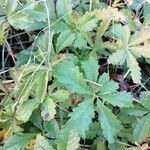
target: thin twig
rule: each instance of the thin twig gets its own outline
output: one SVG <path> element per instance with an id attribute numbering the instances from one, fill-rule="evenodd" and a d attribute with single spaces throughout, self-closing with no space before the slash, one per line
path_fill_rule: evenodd
<path id="1" fill-rule="evenodd" d="M 101 87 L 103 87 L 103 85 L 92 81 L 87 79 L 85 79 L 85 81 L 93 84 L 94 85 Z"/>

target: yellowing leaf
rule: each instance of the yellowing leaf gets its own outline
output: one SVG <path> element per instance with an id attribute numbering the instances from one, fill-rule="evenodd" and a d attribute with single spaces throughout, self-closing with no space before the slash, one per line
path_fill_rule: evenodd
<path id="1" fill-rule="evenodd" d="M 52 101 L 54 100 L 48 97 L 44 100 L 44 101 L 42 105 L 42 110 L 41 115 L 45 121 L 49 121 L 54 118 L 54 117 L 56 113 L 56 109 L 55 108 L 56 106 L 54 102 Z"/>
<path id="2" fill-rule="evenodd" d="M 21 120 L 25 122 L 28 121 L 31 115 L 33 110 L 34 110 L 39 106 L 39 102 L 35 100 L 29 100 L 25 102 L 20 106 L 19 107 L 16 112 L 16 118 L 19 120 Z"/>

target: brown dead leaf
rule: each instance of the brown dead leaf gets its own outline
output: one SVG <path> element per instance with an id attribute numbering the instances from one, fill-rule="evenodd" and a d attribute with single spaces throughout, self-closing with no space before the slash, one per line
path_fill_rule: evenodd
<path id="1" fill-rule="evenodd" d="M 35 146 L 36 141 L 37 140 L 33 139 L 26 145 L 26 149 L 29 150 L 33 150 L 34 148 L 34 144 Z"/>

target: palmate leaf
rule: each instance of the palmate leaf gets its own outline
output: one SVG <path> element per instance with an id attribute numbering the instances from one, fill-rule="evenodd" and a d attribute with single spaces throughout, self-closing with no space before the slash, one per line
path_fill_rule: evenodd
<path id="1" fill-rule="evenodd" d="M 144 58 L 149 58 L 150 56 L 150 50 L 148 45 L 141 46 L 140 44 L 141 44 L 149 39 L 150 39 L 150 36 L 147 34 L 145 33 L 148 32 L 150 30 L 149 28 L 143 29 L 143 28 L 139 31 L 136 32 L 132 35 L 130 35 L 130 31 L 128 27 L 127 26 L 115 25 L 114 25 L 112 29 L 112 33 L 116 36 L 114 38 L 118 40 L 118 50 L 111 55 L 109 57 L 108 62 L 115 65 L 122 65 L 126 62 L 131 72 L 131 76 L 133 80 L 134 83 L 141 83 L 141 74 L 140 70 L 141 70 L 136 59 L 142 56 L 146 57 Z"/>
<path id="2" fill-rule="evenodd" d="M 80 144 L 79 145 L 80 138 L 78 134 L 78 133 L 73 130 L 69 131 L 69 132 L 65 130 L 62 130 L 57 140 L 57 149 L 60 150 L 75 150 L 79 148 Z"/>
<path id="3" fill-rule="evenodd" d="M 57 79 L 59 83 L 60 83 L 65 87 L 76 93 L 88 95 L 91 95 L 92 93 L 91 89 L 86 83 L 86 82 L 83 77 L 82 73 L 80 73 L 79 69 L 80 68 L 76 66 L 72 63 L 68 61 L 65 61 L 61 63 L 56 66 L 54 73 L 55 78 Z"/>
<path id="4" fill-rule="evenodd" d="M 134 130 L 134 139 L 139 142 L 142 142 L 145 138 L 149 136 L 150 132 L 150 113 L 147 115 L 142 117 L 142 119 L 140 119 L 136 126 Z"/>
<path id="5" fill-rule="evenodd" d="M 34 133 L 25 133 L 21 135 L 13 135 L 9 138 L 8 139 L 5 144 L 3 148 L 1 149 L 4 150 L 24 150 L 26 146 L 27 143 L 37 135 Z"/>
<path id="6" fill-rule="evenodd" d="M 97 110 L 99 114 L 99 119 L 101 126 L 103 130 L 103 134 L 106 139 L 107 139 L 109 143 L 113 143 L 114 141 L 115 136 L 119 133 L 122 128 L 121 123 L 111 111 L 111 110 L 106 107 L 99 99 L 97 102 Z"/>
<path id="7" fill-rule="evenodd" d="M 69 129 L 70 130 L 72 129 L 78 132 L 81 137 L 86 138 L 86 134 L 85 134 L 88 129 L 89 129 L 89 125 L 92 123 L 92 119 L 94 116 L 93 100 L 87 100 L 85 101 L 81 103 L 80 103 L 78 107 L 73 109 L 73 112 L 68 115 L 71 117 L 67 123 L 66 122 L 65 129 Z"/>
<path id="8" fill-rule="evenodd" d="M 85 78 L 92 81 L 97 82 L 98 75 L 98 71 L 99 67 L 98 62 L 94 57 L 90 56 L 88 60 L 81 62 L 81 66 L 84 71 L 85 75 Z"/>

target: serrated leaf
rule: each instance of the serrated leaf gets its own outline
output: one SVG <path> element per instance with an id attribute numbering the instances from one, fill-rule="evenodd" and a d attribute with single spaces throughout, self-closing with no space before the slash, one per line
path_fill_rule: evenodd
<path id="1" fill-rule="evenodd" d="M 146 34 L 150 32 L 150 27 L 144 27 L 146 28 L 142 28 L 140 31 L 136 31 L 132 36 L 130 40 L 129 45 L 131 46 L 143 43 L 144 42 L 149 39 L 150 39 L 150 34 Z"/>
<path id="2" fill-rule="evenodd" d="M 141 142 L 145 139 L 147 138 L 145 137 L 148 137 L 150 133 L 150 114 L 147 115 L 143 117 L 141 117 L 143 118 L 138 121 L 140 122 L 137 122 L 137 124 L 134 130 L 134 137 L 136 141 Z"/>
<path id="3" fill-rule="evenodd" d="M 89 56 L 89 59 L 85 61 L 81 62 L 81 66 L 85 74 L 85 78 L 92 81 L 97 82 L 97 78 L 99 73 L 98 71 L 99 67 L 98 62 L 96 59 L 91 56 L 90 58 Z"/>
<path id="4" fill-rule="evenodd" d="M 33 19 L 37 22 L 46 22 L 47 16 L 47 12 L 46 12 L 44 4 L 40 3 L 36 5 L 32 5 L 32 7 L 30 6 L 30 7 L 28 6 L 31 5 L 32 4 L 26 5 L 25 7 L 29 9 L 27 9 L 24 11 L 29 14 L 31 16 L 32 16 Z"/>
<path id="5" fill-rule="evenodd" d="M 53 148 L 46 139 L 45 137 L 40 134 L 38 134 L 36 138 L 36 142 L 34 146 L 34 150 L 55 150 Z"/>
<path id="6" fill-rule="evenodd" d="M 93 119 L 94 115 L 93 100 L 87 100 L 85 101 L 81 103 L 80 103 L 78 107 L 73 109 L 73 112 L 68 115 L 71 117 L 67 123 L 66 122 L 65 128 L 68 129 L 72 129 L 78 132 L 79 133 L 81 137 L 85 138 L 86 136 L 86 132 L 89 128 L 89 126 L 92 122 L 92 117 Z"/>
<path id="7" fill-rule="evenodd" d="M 124 107 L 132 107 L 133 106 L 132 102 L 133 102 L 131 94 L 126 92 L 117 92 L 115 93 L 107 94 L 105 95 L 101 95 L 101 97 L 103 100 L 108 102 L 114 106 L 117 106 L 121 108 Z"/>
<path id="8" fill-rule="evenodd" d="M 109 109 L 99 100 L 97 103 L 97 110 L 99 114 L 99 120 L 101 124 L 102 130 L 103 128 L 103 133 L 104 137 L 108 140 L 109 143 L 113 143 L 114 141 L 115 136 L 119 133 L 122 128 L 120 121 L 116 118 L 116 116 L 112 113 L 110 109 Z"/>
<path id="9" fill-rule="evenodd" d="M 50 97 L 56 102 L 65 102 L 65 100 L 68 100 L 70 95 L 70 93 L 66 90 L 62 90 L 64 89 L 60 90 L 59 90 L 51 94 Z"/>
<path id="10" fill-rule="evenodd" d="M 110 94 L 116 92 L 116 91 L 119 87 L 117 82 L 115 82 L 112 80 L 110 80 L 110 81 L 102 85 L 104 86 L 100 87 L 100 95 L 105 95 Z"/>
<path id="11" fill-rule="evenodd" d="M 28 16 L 30 15 L 24 12 L 23 13 L 19 13 L 15 14 L 8 18 L 8 22 L 16 29 L 21 29 L 21 30 L 25 29 L 26 30 L 31 28 L 34 23 L 34 19 L 30 16 Z"/>
<path id="12" fill-rule="evenodd" d="M 140 106 L 142 105 L 135 105 L 133 109 L 129 108 L 124 109 L 125 113 L 130 116 L 137 116 L 137 117 L 145 115 L 148 113 L 148 112 L 149 111 L 144 108 Z"/>
<path id="13" fill-rule="evenodd" d="M 42 105 L 41 117 L 42 116 L 44 121 L 49 121 L 54 118 L 54 117 L 56 113 L 56 109 L 55 108 L 56 106 L 54 102 L 52 101 L 54 100 L 48 97 L 47 96 Z"/>
<path id="14" fill-rule="evenodd" d="M 102 37 L 108 28 L 109 25 L 111 21 L 111 18 L 107 18 L 105 19 L 104 19 L 98 28 L 96 35 L 95 43 L 95 47 L 98 48 L 98 46 L 101 46 L 99 44 Z"/>
<path id="15" fill-rule="evenodd" d="M 147 46 L 138 46 L 132 47 L 134 46 L 130 47 L 130 50 L 132 54 L 133 54 L 138 58 L 140 58 L 142 56 L 146 58 L 150 58 L 150 46 L 149 45 Z"/>
<path id="16" fill-rule="evenodd" d="M 96 25 L 97 21 L 94 15 L 89 13 L 86 13 L 85 15 L 81 17 L 78 23 L 78 28 L 81 32 L 85 32 L 92 31 L 97 25 L 97 23 Z"/>
<path id="17" fill-rule="evenodd" d="M 30 140 L 34 138 L 36 134 L 34 133 L 25 133 L 21 135 L 13 135 L 9 138 L 8 139 L 5 144 L 3 148 L 1 149 L 4 150 L 19 150 L 23 149 L 21 150 L 25 149 L 26 145 Z"/>
<path id="18" fill-rule="evenodd" d="M 109 74 L 110 73 L 103 73 L 99 78 L 98 83 L 99 83 L 103 85 L 108 82 L 109 82 L 110 79 Z"/>
<path id="19" fill-rule="evenodd" d="M 141 92 L 140 98 L 142 99 L 140 101 L 143 106 L 150 111 L 150 93 L 148 92 Z"/>
<path id="20" fill-rule="evenodd" d="M 59 126 L 58 122 L 54 119 L 52 119 L 52 120 L 44 122 L 44 131 L 48 132 L 46 134 L 47 137 L 55 139 L 56 138 L 57 138 L 60 133 L 59 130 Z"/>
<path id="21" fill-rule="evenodd" d="M 128 43 L 130 35 L 130 31 L 128 26 L 127 25 L 125 26 L 119 25 L 121 24 L 117 24 L 113 26 L 112 31 L 115 36 L 122 41 L 123 41 L 123 45 L 126 45 L 124 46 L 128 45 Z"/>
<path id="22" fill-rule="evenodd" d="M 76 32 L 76 38 L 74 42 L 74 47 L 76 48 L 83 49 L 81 48 L 86 48 L 87 46 L 87 42 L 83 35 L 79 32 Z"/>
<path id="23" fill-rule="evenodd" d="M 39 102 L 35 100 L 29 100 L 25 102 L 20 106 L 19 107 L 16 112 L 16 116 L 15 116 L 17 119 L 25 122 L 28 121 L 31 115 L 33 110 L 34 110 L 39 106 Z"/>
<path id="24" fill-rule="evenodd" d="M 75 38 L 75 34 L 70 31 L 71 30 L 67 30 L 63 32 L 59 35 L 59 36 L 57 40 L 56 46 L 56 50 L 58 54 L 61 50 L 62 50 L 68 46 L 69 46 L 74 42 Z"/>
<path id="25" fill-rule="evenodd" d="M 133 80 L 134 83 L 141 83 L 141 71 L 140 73 L 141 69 L 138 64 L 138 63 L 133 55 L 129 52 L 128 51 L 127 61 L 127 65 L 129 68 L 131 72 L 131 76 Z"/>
<path id="26" fill-rule="evenodd" d="M 71 132 L 62 131 L 57 141 L 57 149 L 60 150 L 74 150 L 78 149 L 79 145 L 80 147 L 79 143 L 80 139 L 77 133 L 78 132 L 76 132 L 73 130 L 69 131 Z"/>
<path id="27" fill-rule="evenodd" d="M 109 56 L 108 61 L 110 63 L 114 65 L 123 65 L 125 63 L 126 57 L 126 53 L 125 55 L 126 51 L 124 50 L 119 50 L 113 53 L 113 54 Z"/>
<path id="28" fill-rule="evenodd" d="M 57 17 L 60 17 L 58 18 L 63 17 L 63 18 L 70 26 L 72 23 L 72 17 L 71 19 L 72 15 L 71 17 L 72 11 L 72 5 L 70 0 L 57 0 L 56 3 L 56 7 Z"/>
<path id="29" fill-rule="evenodd" d="M 65 87 L 76 93 L 82 94 L 91 95 L 91 90 L 86 83 L 83 77 L 82 73 L 80 73 L 79 68 L 70 62 L 66 61 L 65 61 L 61 63 L 56 67 L 54 74 L 55 78 L 57 78 L 58 82 L 62 84 Z"/>

